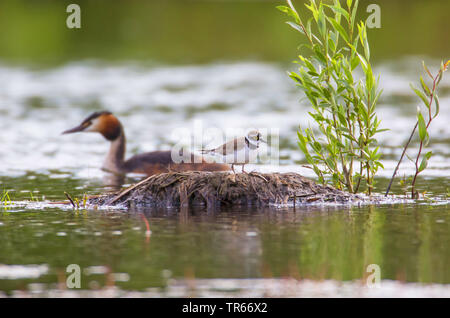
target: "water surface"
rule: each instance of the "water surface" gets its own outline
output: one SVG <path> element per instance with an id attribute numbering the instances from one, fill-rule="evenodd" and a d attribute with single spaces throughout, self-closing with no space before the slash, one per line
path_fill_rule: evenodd
<path id="1" fill-rule="evenodd" d="M 198 120 L 206 127 L 245 127 L 248 123 L 261 128 L 280 128 L 280 166 L 264 164 L 250 166 L 250 170 L 269 171 L 295 171 L 313 177 L 308 169 L 301 167 L 305 160 L 295 145 L 295 132 L 299 123 L 308 123 L 308 106 L 284 74 L 285 65 L 258 63 L 224 63 L 199 66 L 167 66 L 149 67 L 126 64 L 111 66 L 91 62 L 70 64 L 48 70 L 37 70 L 7 66 L 1 67 L 2 87 L 1 118 L 5 133 L 1 137 L 1 190 L 8 190 L 13 204 L 2 208 L 0 219 L 0 265 L 0 286 L 4 293 L 15 295 L 21 290 L 40 294 L 59 290 L 63 286 L 67 264 L 79 264 L 83 270 L 82 290 L 96 290 L 114 286 L 123 291 L 152 291 L 152 295 L 181 295 L 167 289 L 172 279 L 211 279 L 276 278 L 291 277 L 310 280 L 359 281 L 365 277 L 367 264 L 378 264 L 382 270 L 382 279 L 409 282 L 449 284 L 450 238 L 448 204 L 449 174 L 448 79 L 443 81 L 441 114 L 431 128 L 431 148 L 435 154 L 419 181 L 419 189 L 427 192 L 429 199 L 418 203 L 352 207 L 325 207 L 264 209 L 238 208 L 213 211 L 191 210 L 184 214 L 176 210 L 75 210 L 49 202 L 65 200 L 65 190 L 74 198 L 113 190 L 107 174 L 99 169 L 108 146 L 101 136 L 93 134 L 61 136 L 60 131 L 75 125 L 93 110 L 108 109 L 116 113 L 126 127 L 129 154 L 156 149 L 169 149 L 177 140 L 165 132 L 182 127 L 193 128 Z M 414 110 L 417 103 L 407 88 L 407 80 L 412 80 L 409 68 L 416 59 L 411 57 L 397 72 L 390 71 L 390 62 L 380 65 L 385 93 L 378 110 L 384 126 L 392 129 L 389 134 L 379 135 L 386 155 L 382 160 L 387 169 L 381 173 L 377 189 L 383 191 L 401 150 L 400 146 L 414 124 Z M 406 159 L 399 176 L 412 174 L 412 165 Z M 138 175 L 125 179 L 125 186 L 139 180 Z M 403 194 L 402 188 L 396 181 L 393 193 Z M 264 78 L 255 78 L 252 74 L 264 72 Z M 417 146 L 416 141 L 410 149 L 413 154 Z M 146 220 L 152 232 L 148 237 Z"/>

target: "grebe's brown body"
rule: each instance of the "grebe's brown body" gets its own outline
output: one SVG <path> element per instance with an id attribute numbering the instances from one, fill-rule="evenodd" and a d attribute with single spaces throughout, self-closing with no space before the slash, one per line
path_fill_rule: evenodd
<path id="1" fill-rule="evenodd" d="M 231 169 L 227 164 L 205 163 L 202 159 L 194 161 L 194 155 L 191 155 L 190 163 L 176 163 L 172 160 L 171 151 L 156 151 L 136 155 L 125 161 L 126 141 L 123 127 L 119 120 L 110 112 L 105 111 L 93 113 L 78 126 L 62 133 L 67 134 L 78 132 L 97 132 L 103 135 L 105 139 L 111 142 L 110 148 L 102 168 L 107 171 L 117 174 L 137 173 L 151 175 L 172 171 L 182 172 L 183 171 L 227 171 Z M 194 163 L 199 161 L 202 163 Z"/>

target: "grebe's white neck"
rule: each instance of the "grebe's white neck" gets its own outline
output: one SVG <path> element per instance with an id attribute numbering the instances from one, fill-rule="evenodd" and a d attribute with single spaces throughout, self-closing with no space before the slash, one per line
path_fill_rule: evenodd
<path id="1" fill-rule="evenodd" d="M 111 141 L 109 151 L 105 160 L 103 164 L 102 169 L 110 172 L 117 173 L 122 173 L 123 171 L 124 162 L 126 147 L 126 140 L 123 128 L 121 128 L 121 132 L 117 138 Z"/>

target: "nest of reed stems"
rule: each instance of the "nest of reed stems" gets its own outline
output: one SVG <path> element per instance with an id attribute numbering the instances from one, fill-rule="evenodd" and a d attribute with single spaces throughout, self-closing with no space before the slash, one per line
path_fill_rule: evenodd
<path id="1" fill-rule="evenodd" d="M 200 206 L 213 207 L 223 205 L 229 206 L 234 205 L 259 206 L 280 205 L 297 205 L 325 203 L 345 204 L 360 201 L 358 196 L 338 190 L 330 186 L 318 184 L 296 173 L 267 173 L 261 174 L 256 172 L 235 174 L 226 172 L 216 172 L 193 171 L 189 172 L 172 172 L 153 175 L 127 189 L 114 193 L 110 193 L 89 199 L 88 204 L 104 206 L 146 207 L 163 207 Z"/>

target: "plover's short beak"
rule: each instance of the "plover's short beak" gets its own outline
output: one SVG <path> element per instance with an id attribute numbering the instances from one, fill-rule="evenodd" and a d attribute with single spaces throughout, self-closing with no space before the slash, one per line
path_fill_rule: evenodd
<path id="1" fill-rule="evenodd" d="M 73 128 L 65 131 L 61 133 L 64 134 L 69 134 L 83 131 L 86 128 L 82 125 L 80 125 L 78 126 Z"/>

